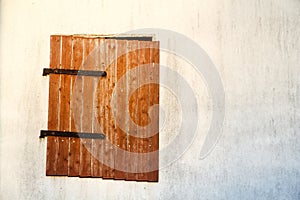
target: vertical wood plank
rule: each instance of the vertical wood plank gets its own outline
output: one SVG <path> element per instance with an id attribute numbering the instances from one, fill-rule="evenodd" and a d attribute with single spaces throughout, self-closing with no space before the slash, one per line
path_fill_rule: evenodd
<path id="1" fill-rule="evenodd" d="M 81 123 L 82 119 L 81 115 L 82 111 L 82 76 L 71 76 L 71 108 L 70 112 L 71 120 L 71 131 L 76 132 L 81 131 Z M 70 138 L 69 153 L 68 172 L 68 176 L 79 176 L 80 156 L 80 138 Z M 71 69 L 79 70 L 81 67 L 83 59 L 83 39 L 80 37 L 73 37 L 72 64 Z"/>
<path id="2" fill-rule="evenodd" d="M 111 98 L 115 83 L 115 67 L 116 61 L 115 63 L 116 55 L 116 49 L 115 40 L 107 39 L 109 40 L 105 40 L 106 60 L 106 70 L 107 74 L 104 92 L 105 90 L 105 119 L 103 120 L 106 120 L 104 127 L 104 131 L 106 135 L 105 143 L 104 148 L 104 152 L 103 160 L 104 158 L 103 174 L 103 178 L 114 178 L 114 151 L 115 129 L 115 123 L 113 119 L 111 104 Z M 113 61 L 112 63 L 110 62 Z"/>
<path id="3" fill-rule="evenodd" d="M 158 130 L 158 131 L 155 136 L 154 139 L 153 147 L 156 152 L 156 158 L 154 162 L 154 163 L 157 167 L 156 166 L 157 170 L 153 173 L 155 173 L 155 181 L 158 181 L 159 179 L 159 113 L 158 111 L 157 116 L 155 123 L 157 127 L 156 129 Z M 159 83 L 160 77 L 160 55 L 160 49 L 159 42 L 156 42 L 154 50 L 154 62 L 157 67 L 156 68 L 154 75 L 155 78 L 157 83 Z M 155 95 L 154 97 L 155 103 L 159 104 L 159 85 L 160 84 L 156 85 L 154 93 Z"/>
<path id="4" fill-rule="evenodd" d="M 125 157 L 125 153 L 127 146 L 127 137 L 126 133 L 128 132 L 127 121 L 128 119 L 123 116 L 127 116 L 128 105 L 127 90 L 127 80 L 126 76 L 127 64 L 127 41 L 123 40 L 116 40 L 117 44 L 117 56 L 116 74 L 115 76 L 118 82 L 122 78 L 126 78 L 125 84 L 117 88 L 116 93 L 116 97 L 117 99 L 115 107 L 116 116 L 119 118 L 116 120 L 125 124 L 125 129 L 127 130 L 122 130 L 120 127 L 116 126 L 115 141 L 115 148 L 116 146 L 115 153 L 115 179 L 125 179 L 126 175 L 125 171 L 125 162 L 127 162 Z"/>
<path id="5" fill-rule="evenodd" d="M 138 111 L 137 106 L 138 90 L 132 91 L 132 93 L 130 96 L 129 91 L 130 91 L 135 89 L 137 85 L 138 73 L 134 70 L 133 69 L 137 67 L 138 65 L 138 41 L 128 41 L 128 46 L 129 50 L 128 57 L 128 70 L 132 70 L 132 71 L 133 72 L 129 73 L 127 90 L 128 91 L 128 103 L 129 115 L 131 119 L 132 123 L 129 123 L 128 132 L 127 151 L 129 152 L 129 156 L 130 157 L 126 158 L 127 164 L 127 169 L 128 173 L 126 175 L 126 180 L 136 180 L 137 178 L 137 166 L 138 158 L 136 153 L 138 152 L 137 149 L 137 124 L 136 126 Z"/>
<path id="6" fill-rule="evenodd" d="M 59 114 L 60 116 L 59 130 L 62 131 L 70 131 L 69 125 L 70 123 L 70 81 L 71 77 L 68 75 L 60 75 L 60 87 L 59 91 L 60 99 L 60 106 L 59 104 L 60 112 Z M 58 153 L 57 164 L 56 175 L 68 175 L 68 158 L 69 142 L 69 138 L 62 137 L 58 137 Z M 61 67 L 63 69 L 70 69 L 71 65 L 72 41 L 72 36 L 62 36 L 62 56 L 61 60 L 62 64 Z"/>
<path id="7" fill-rule="evenodd" d="M 150 156 L 149 165 L 150 169 L 157 169 L 148 173 L 148 181 L 158 181 L 159 163 L 159 134 L 157 131 L 154 135 L 149 138 L 149 147 L 148 151 L 153 153 L 151 157 Z M 150 47 L 150 65 L 149 78 L 150 82 L 159 83 L 159 42 L 154 41 L 156 42 L 151 42 Z M 150 96 L 149 101 L 149 105 L 150 107 L 156 104 L 159 104 L 159 85 L 157 84 L 150 84 L 149 87 L 149 94 Z M 154 130 L 149 130 L 151 135 L 154 131 L 155 130 L 159 130 L 159 113 L 157 113 L 157 114 L 152 120 L 155 125 L 153 128 Z"/>
<path id="8" fill-rule="evenodd" d="M 109 62 L 108 53 L 108 40 L 104 40 L 103 46 L 104 47 L 100 49 L 101 53 L 100 54 L 101 64 L 105 66 L 105 71 L 107 72 L 107 76 L 100 82 L 100 90 L 98 94 L 98 98 L 101 103 L 104 106 L 101 106 L 102 109 L 100 117 L 101 128 L 103 129 L 103 133 L 105 134 L 105 139 L 103 143 L 102 152 L 103 163 L 102 168 L 102 177 L 105 178 L 109 178 L 109 161 L 110 163 L 108 152 L 109 154 L 110 148 L 109 150 L 110 139 L 107 126 L 108 115 L 107 100 L 108 79 L 110 78 L 112 72 L 111 67 L 108 62 Z"/>
<path id="9" fill-rule="evenodd" d="M 106 93 L 105 88 L 106 90 L 106 77 L 104 77 L 99 80 L 98 79 L 97 95 L 97 99 L 96 103 L 97 111 L 96 115 L 97 117 L 97 124 L 99 124 L 95 127 L 97 130 L 97 132 L 104 133 L 106 138 L 107 137 L 106 132 L 106 112 L 105 114 L 106 106 L 106 101 L 105 97 Z M 98 170 L 98 174 L 101 178 L 106 173 L 107 167 L 103 164 L 106 158 L 106 154 L 104 153 L 105 149 L 105 140 L 99 140 L 95 143 L 97 144 L 97 148 L 93 149 L 93 151 L 96 156 L 97 153 L 97 158 L 99 162 L 96 162 L 95 166 Z M 101 38 L 99 42 L 100 47 L 99 48 L 100 70 L 106 71 L 106 46 L 105 39 Z"/>
<path id="10" fill-rule="evenodd" d="M 59 114 L 59 95 L 58 90 L 59 92 L 59 86 L 60 82 L 59 75 L 52 74 L 50 75 L 49 86 L 49 97 L 48 120 L 48 129 L 51 130 L 58 130 L 59 126 L 58 118 Z M 46 170 L 46 175 L 56 175 L 56 170 L 58 150 L 58 141 L 56 137 L 48 137 L 47 140 L 47 147 Z M 60 55 L 61 37 L 59 36 L 51 36 L 50 39 L 50 68 L 59 68 L 60 62 Z"/>
<path id="11" fill-rule="evenodd" d="M 89 132 L 89 133 L 93 131 L 92 125 L 93 117 L 93 101 L 94 81 L 94 77 L 83 76 L 83 97 L 82 124 L 82 128 L 81 132 Z M 91 150 L 92 140 L 90 139 L 81 139 L 80 146 L 80 165 L 79 176 L 82 177 L 90 177 L 91 175 Z M 93 41 L 95 40 L 92 38 L 85 38 L 83 39 L 84 45 L 83 56 L 84 62 L 82 68 L 84 70 L 93 70 L 93 62 L 89 62 L 93 60 L 93 58 L 87 56 L 93 51 L 95 45 Z"/>
<path id="12" fill-rule="evenodd" d="M 147 134 L 142 132 L 138 132 L 138 136 L 140 137 L 138 141 L 138 154 L 139 152 L 138 161 L 138 165 L 140 173 L 138 173 L 137 179 L 140 180 L 147 180 L 148 162 L 146 154 L 148 153 L 148 144 L 149 142 L 147 137 L 146 139 Z M 144 127 L 142 126 L 147 126 L 149 121 L 148 119 L 149 97 L 149 84 L 142 86 L 138 85 L 140 86 L 138 90 L 138 105 L 139 117 L 138 121 L 139 126 Z M 141 41 L 140 40 L 139 57 L 139 66 L 141 66 L 139 72 L 139 80 L 143 80 L 147 83 L 149 78 L 148 67 L 144 67 L 145 70 L 141 70 L 142 65 L 149 65 L 150 59 L 150 55 L 149 42 Z"/>
<path id="13" fill-rule="evenodd" d="M 97 78 L 94 78 L 94 92 L 93 102 L 94 100 L 93 107 L 94 117 L 93 124 L 94 122 L 93 128 L 93 132 L 96 133 L 103 133 L 102 126 L 104 118 L 103 107 L 104 107 L 102 95 L 103 93 L 103 83 L 105 78 L 104 77 L 100 78 L 101 77 Z M 102 161 L 103 153 L 103 141 L 101 140 L 93 140 L 92 143 L 92 155 L 91 159 L 92 171 L 92 177 L 102 177 L 102 165 L 103 159 Z M 104 43 L 104 39 L 95 39 L 97 51 L 95 53 L 95 69 L 93 70 L 105 71 L 105 67 L 104 62 L 102 65 L 102 63 L 105 58 L 105 52 L 103 51 Z"/>

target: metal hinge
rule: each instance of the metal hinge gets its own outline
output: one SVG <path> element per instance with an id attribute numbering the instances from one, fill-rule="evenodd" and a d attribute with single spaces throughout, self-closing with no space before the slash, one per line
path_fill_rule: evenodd
<path id="1" fill-rule="evenodd" d="M 51 74 L 62 74 L 71 75 L 84 76 L 88 76 L 105 77 L 107 75 L 106 71 L 100 71 L 84 70 L 80 70 L 62 69 L 58 69 L 44 68 L 43 71 L 43 76 L 45 76 Z"/>
<path id="2" fill-rule="evenodd" d="M 105 135 L 102 133 L 93 133 L 75 132 L 61 131 L 45 130 L 41 130 L 40 134 L 40 138 L 44 138 L 48 136 L 65 137 L 83 138 L 94 139 L 105 139 Z"/>

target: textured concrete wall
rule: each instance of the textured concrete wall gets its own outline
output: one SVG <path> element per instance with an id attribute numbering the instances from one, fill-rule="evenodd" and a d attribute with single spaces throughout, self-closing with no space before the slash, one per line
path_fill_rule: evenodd
<path id="1" fill-rule="evenodd" d="M 144 1 L 90 0 L 86 1 L 70 0 L 66 1 L 1 0 L 1 69 L 0 73 L 1 95 L 0 178 L 0 199 L 232 199 L 300 199 L 300 59 L 300 0 L 232 0 Z M 211 154 L 204 159 L 200 159 L 200 150 L 211 117 L 210 100 L 204 81 L 197 78 L 184 61 L 162 53 L 162 62 L 183 74 L 194 86 L 202 122 L 199 126 L 195 140 L 178 160 L 160 170 L 160 183 L 144 183 L 91 179 L 45 177 L 45 162 L 46 142 L 38 138 L 39 130 L 47 128 L 48 79 L 41 76 L 42 68 L 49 64 L 49 35 L 56 33 L 70 34 L 75 33 L 119 33 L 133 29 L 155 27 L 168 29 L 179 32 L 194 40 L 206 51 L 215 64 L 223 82 L 226 96 L 225 117 L 222 136 Z M 161 105 L 164 109 L 166 122 L 162 128 L 160 143 L 161 147 L 167 146 L 179 129 L 178 124 L 182 118 L 180 108 L 173 94 L 161 88 Z M 179 95 L 182 86 L 174 81 L 177 86 Z"/>

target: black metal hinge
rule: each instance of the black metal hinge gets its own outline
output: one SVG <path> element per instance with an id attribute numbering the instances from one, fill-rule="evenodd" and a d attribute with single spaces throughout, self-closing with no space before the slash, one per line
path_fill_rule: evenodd
<path id="1" fill-rule="evenodd" d="M 69 75 L 86 76 L 90 76 L 103 77 L 107 75 L 106 71 L 100 71 L 84 70 L 80 70 L 62 69 L 56 69 L 44 68 L 43 71 L 43 76 L 45 76 L 51 74 L 64 74 Z"/>
<path id="2" fill-rule="evenodd" d="M 105 135 L 102 133 L 93 133 L 75 132 L 59 131 L 47 130 L 41 130 L 40 134 L 40 138 L 44 138 L 48 136 L 65 137 L 83 138 L 94 139 L 105 139 Z"/>

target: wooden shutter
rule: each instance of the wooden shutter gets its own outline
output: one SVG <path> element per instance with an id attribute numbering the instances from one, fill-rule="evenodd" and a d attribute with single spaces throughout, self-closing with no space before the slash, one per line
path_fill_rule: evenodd
<path id="1" fill-rule="evenodd" d="M 158 112 L 150 119 L 148 111 L 151 106 L 159 103 L 159 88 L 158 84 L 159 76 L 159 43 L 155 41 L 144 41 L 133 38 L 125 38 L 76 36 L 67 36 L 55 35 L 50 38 L 50 69 L 97 71 L 105 71 L 107 75 L 103 77 L 87 76 L 76 76 L 68 74 L 50 73 L 48 124 L 48 131 L 57 131 L 61 134 L 68 132 L 100 134 L 105 134 L 105 139 L 93 138 L 95 139 L 58 136 L 53 135 L 47 137 L 47 147 L 46 176 L 63 176 L 96 177 L 127 180 L 158 181 L 158 158 L 159 140 L 158 127 L 159 119 Z M 155 125 L 146 131 L 139 133 L 140 127 L 145 127 L 151 123 Z M 158 131 L 147 137 L 146 133 L 154 130 Z M 118 125 L 118 121 L 124 122 L 125 128 Z M 140 71 L 139 66 L 149 66 Z M 116 87 L 121 80 L 123 80 L 121 87 Z M 138 85 L 145 82 L 149 84 Z M 115 98 L 113 102 L 113 93 Z"/>

